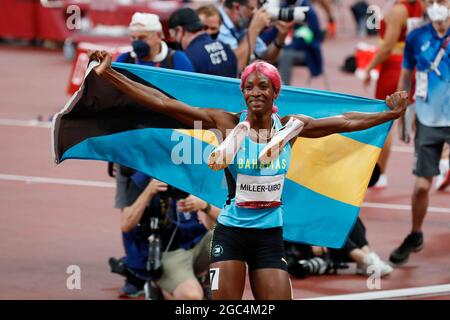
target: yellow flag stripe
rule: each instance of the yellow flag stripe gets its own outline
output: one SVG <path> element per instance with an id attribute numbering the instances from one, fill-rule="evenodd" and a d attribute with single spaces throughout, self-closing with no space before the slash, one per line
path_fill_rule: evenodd
<path id="1" fill-rule="evenodd" d="M 371 168 L 377 161 L 381 149 L 371 145 L 365 144 L 338 134 L 334 134 L 326 137 L 313 139 L 303 138 L 297 139 L 293 147 L 291 158 L 290 167 L 286 177 L 314 191 L 331 198 L 337 200 L 356 206 L 361 206 L 372 173 L 366 168 Z"/>
<path id="2" fill-rule="evenodd" d="M 210 144 L 214 145 L 216 147 L 219 145 L 218 140 L 214 132 L 208 130 L 190 129 L 174 129 L 174 131 L 190 136 L 207 143 Z"/>

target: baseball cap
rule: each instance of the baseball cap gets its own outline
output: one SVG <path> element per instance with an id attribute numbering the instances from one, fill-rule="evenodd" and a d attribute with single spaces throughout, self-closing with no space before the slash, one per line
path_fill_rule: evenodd
<path id="1" fill-rule="evenodd" d="M 182 8 L 175 11 L 170 15 L 168 23 L 169 28 L 172 29 L 178 26 L 181 26 L 190 32 L 195 32 L 201 30 L 204 26 L 200 20 L 199 16 L 193 9 L 189 8 Z"/>
<path id="2" fill-rule="evenodd" d="M 162 31 L 162 26 L 161 24 L 158 16 L 154 14 L 148 13 L 143 13 L 137 12 L 133 14 L 132 19 L 129 26 L 129 30 L 132 31 Z"/>

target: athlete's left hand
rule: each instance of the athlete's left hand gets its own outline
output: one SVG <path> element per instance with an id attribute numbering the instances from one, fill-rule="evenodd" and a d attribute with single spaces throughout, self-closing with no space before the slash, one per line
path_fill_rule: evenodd
<path id="1" fill-rule="evenodd" d="M 106 51 L 100 51 L 96 50 L 98 51 L 90 51 L 88 52 L 89 60 L 95 60 L 101 63 L 98 66 L 94 68 L 94 70 L 100 77 L 106 70 L 111 68 L 112 56 L 112 54 Z"/>
<path id="2" fill-rule="evenodd" d="M 398 91 L 390 95 L 387 96 L 385 101 L 387 106 L 397 115 L 397 118 L 404 114 L 404 111 L 405 113 L 407 107 L 408 95 L 406 91 Z"/>

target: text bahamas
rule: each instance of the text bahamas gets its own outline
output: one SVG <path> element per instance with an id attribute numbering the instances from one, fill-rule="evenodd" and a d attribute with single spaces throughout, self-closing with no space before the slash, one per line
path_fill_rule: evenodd
<path id="1" fill-rule="evenodd" d="M 238 168 L 241 169 L 276 169 L 274 170 L 282 169 L 286 169 L 287 163 L 286 164 L 286 159 L 277 159 L 271 162 L 272 163 L 264 164 L 261 163 L 256 159 L 251 160 L 247 159 L 245 160 L 241 158 L 237 160 Z"/>

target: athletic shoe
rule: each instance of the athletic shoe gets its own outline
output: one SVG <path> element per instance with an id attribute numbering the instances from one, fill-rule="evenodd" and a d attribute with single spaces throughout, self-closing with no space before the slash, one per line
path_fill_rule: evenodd
<path id="1" fill-rule="evenodd" d="M 110 268 L 110 269 L 112 273 L 116 273 L 123 276 L 126 276 L 126 272 L 125 257 L 123 257 L 119 259 L 113 258 L 115 257 L 110 257 L 108 261 Z"/>
<path id="2" fill-rule="evenodd" d="M 124 285 L 119 291 L 119 298 L 138 298 L 143 297 L 145 293 L 143 287 L 138 287 L 126 281 Z"/>
<path id="3" fill-rule="evenodd" d="M 370 275 L 379 273 L 380 276 L 383 277 L 391 273 L 393 269 L 390 265 L 380 259 L 380 257 L 376 253 L 372 252 L 364 256 L 364 263 L 357 263 L 357 274 Z"/>
<path id="4" fill-rule="evenodd" d="M 263 164 L 267 164 L 271 162 L 278 157 L 285 145 L 293 138 L 298 136 L 304 126 L 303 122 L 293 117 L 291 117 L 284 127 L 279 130 L 270 141 L 262 150 L 259 155 L 259 161 Z"/>
<path id="5" fill-rule="evenodd" d="M 216 148 L 212 151 L 208 159 L 208 166 L 213 170 L 217 171 L 225 168 L 232 163 L 236 154 L 238 150 L 245 138 L 248 134 L 250 130 L 250 125 L 248 121 L 244 121 L 237 124 L 235 128 L 231 131 L 223 142 Z"/>
<path id="6" fill-rule="evenodd" d="M 416 233 L 411 233 L 406 237 L 401 245 L 391 253 L 390 258 L 389 257 L 390 262 L 396 265 L 401 265 L 407 262 L 409 258 L 409 255 L 413 252 L 418 252 L 423 249 L 423 235 L 421 231 Z"/>
<path id="7" fill-rule="evenodd" d="M 439 191 L 443 191 L 446 187 L 450 185 L 450 179 L 449 160 L 447 159 L 442 159 L 444 160 L 440 160 L 439 167 L 440 173 L 437 177 L 435 185 L 435 189 Z"/>
<path id="8" fill-rule="evenodd" d="M 388 179 L 386 174 L 381 174 L 377 182 L 372 188 L 379 189 L 383 189 L 387 188 L 388 184 Z"/>

